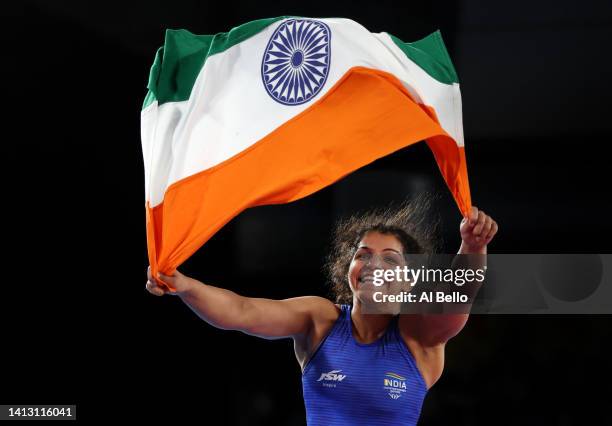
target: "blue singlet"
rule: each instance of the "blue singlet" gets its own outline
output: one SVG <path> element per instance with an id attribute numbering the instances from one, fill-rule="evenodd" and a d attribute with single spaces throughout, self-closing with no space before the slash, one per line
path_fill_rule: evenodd
<path id="1" fill-rule="evenodd" d="M 308 426 L 363 425 L 416 425 L 427 390 L 424 380 L 418 369 L 414 358 L 400 335 L 398 325 L 398 316 L 394 317 L 384 335 L 376 341 L 368 344 L 358 343 L 352 335 L 351 305 L 341 305 L 342 310 L 334 325 L 305 366 L 302 376 L 303 392 Z"/>

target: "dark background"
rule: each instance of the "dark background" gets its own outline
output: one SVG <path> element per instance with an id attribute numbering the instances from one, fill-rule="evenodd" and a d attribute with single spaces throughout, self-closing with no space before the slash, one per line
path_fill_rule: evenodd
<path id="1" fill-rule="evenodd" d="M 109 420 L 117 415 L 129 420 L 220 425 L 305 425 L 299 368 L 290 340 L 269 341 L 208 326 L 175 297 L 156 298 L 145 291 L 146 253 L 143 168 L 139 117 L 150 66 L 167 28 L 185 28 L 200 34 L 220 33 L 249 20 L 289 14 L 316 17 L 342 16 L 358 21 L 373 32 L 386 31 L 412 42 L 440 28 L 461 80 L 466 146 L 473 202 L 497 221 L 501 229 L 488 250 L 492 253 L 605 253 L 610 251 L 610 131 L 612 8 L 611 1 L 516 1 L 396 2 L 382 1 L 294 2 L 191 2 L 9 2 L 2 5 L 1 73 L 2 119 L 2 275 L 0 297 L 0 404 L 77 404 L 80 421 Z M 611 375 L 608 347 L 612 334 L 611 316 L 473 316 L 460 335 L 448 343 L 445 373 L 426 398 L 420 425 L 595 425 L 612 424 L 607 386 Z M 441 193 L 436 209 L 442 215 L 445 250 L 451 253 L 459 248 L 459 214 L 425 145 L 419 144 L 371 164 L 321 192 L 292 204 L 249 209 L 227 226 L 179 269 L 194 278 L 250 296 L 281 298 L 310 294 L 328 295 L 321 267 L 335 219 L 358 209 L 408 197 L 425 189 Z"/>

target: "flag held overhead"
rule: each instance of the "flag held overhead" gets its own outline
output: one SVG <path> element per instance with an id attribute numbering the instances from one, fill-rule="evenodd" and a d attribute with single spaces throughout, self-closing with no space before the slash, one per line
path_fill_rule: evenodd
<path id="1" fill-rule="evenodd" d="M 463 139 L 461 99 L 457 75 L 438 31 L 415 43 L 406 43 L 387 33 L 371 33 L 361 25 L 349 19 L 280 17 L 254 21 L 217 35 L 196 35 L 184 30 L 167 30 L 164 46 L 158 50 L 150 75 L 147 94 L 141 114 L 141 132 L 145 171 L 145 201 L 148 251 L 152 274 L 159 272 L 169 275 L 229 221 L 247 208 L 262 205 L 286 203 L 308 196 L 369 163 L 419 141 L 426 141 L 462 214 L 466 215 L 471 206 Z"/>

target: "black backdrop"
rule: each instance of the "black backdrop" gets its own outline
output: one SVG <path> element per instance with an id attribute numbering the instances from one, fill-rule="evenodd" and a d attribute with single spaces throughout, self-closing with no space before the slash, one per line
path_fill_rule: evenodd
<path id="1" fill-rule="evenodd" d="M 501 229 L 489 249 L 491 253 L 604 253 L 609 251 L 611 202 L 609 197 L 610 89 L 612 10 L 611 2 L 526 1 L 498 2 L 467 0 L 452 2 L 197 2 L 15 2 L 2 5 L 2 68 L 3 274 L 0 296 L 0 403 L 77 404 L 80 422 L 120 417 L 132 420 L 228 425 L 304 425 L 299 368 L 289 340 L 267 341 L 235 332 L 216 330 L 200 320 L 175 297 L 156 298 L 145 292 L 146 255 L 143 164 L 140 147 L 139 116 L 150 65 L 167 28 L 185 28 L 195 33 L 212 34 L 258 18 L 290 14 L 315 17 L 344 16 L 358 21 L 374 32 L 388 31 L 409 42 L 440 28 L 457 69 L 462 87 L 467 158 L 474 204 L 495 218 Z M 448 344 L 446 371 L 426 399 L 420 425 L 542 424 L 561 425 L 612 424 L 606 388 L 611 373 L 607 346 L 612 336 L 610 316 L 472 316 L 462 333 Z M 424 143 L 373 163 L 319 193 L 293 204 L 250 209 L 235 219 L 180 268 L 183 273 L 245 295 L 280 298 L 309 294 L 328 295 L 321 267 L 335 219 L 363 207 L 399 200 L 425 188 L 442 194 L 436 208 L 442 216 L 445 251 L 457 250 L 460 216 Z"/>

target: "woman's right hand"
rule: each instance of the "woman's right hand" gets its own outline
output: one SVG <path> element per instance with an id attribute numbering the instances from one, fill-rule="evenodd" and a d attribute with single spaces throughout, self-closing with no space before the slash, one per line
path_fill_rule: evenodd
<path id="1" fill-rule="evenodd" d="M 147 270 L 147 276 L 148 280 L 146 284 L 146 289 L 152 294 L 158 296 L 162 296 L 167 294 L 172 295 L 179 295 L 187 291 L 193 284 L 193 280 L 187 276 L 182 274 L 177 269 L 173 276 L 167 276 L 160 273 L 158 274 L 158 278 L 172 286 L 177 291 L 171 291 L 152 276 L 150 265 Z"/>

